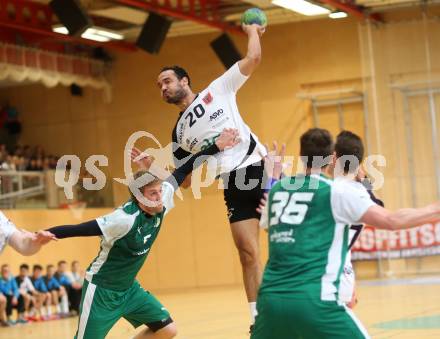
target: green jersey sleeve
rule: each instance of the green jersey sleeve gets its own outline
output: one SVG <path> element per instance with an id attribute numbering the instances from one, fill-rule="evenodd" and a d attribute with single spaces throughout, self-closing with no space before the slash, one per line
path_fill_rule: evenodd
<path id="1" fill-rule="evenodd" d="M 107 242 L 112 243 L 117 240 L 121 238 L 129 232 L 134 223 L 136 216 L 140 213 L 131 214 L 127 214 L 122 208 L 118 208 L 111 213 L 97 218 L 96 220 L 102 232 L 104 237 Z"/>

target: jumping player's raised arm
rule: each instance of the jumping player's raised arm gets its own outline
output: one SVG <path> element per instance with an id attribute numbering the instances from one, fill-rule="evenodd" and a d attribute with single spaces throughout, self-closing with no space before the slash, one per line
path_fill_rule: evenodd
<path id="1" fill-rule="evenodd" d="M 264 27 L 254 24 L 250 25 L 243 25 L 243 30 L 248 34 L 248 48 L 246 56 L 232 66 L 223 74 L 212 82 L 209 87 L 214 89 L 216 93 L 224 94 L 231 93 L 236 93 L 247 80 L 259 64 L 261 60 L 261 50 L 260 37 L 264 31 Z"/>
<path id="2" fill-rule="evenodd" d="M 248 47 L 246 56 L 241 60 L 237 63 L 242 74 L 249 77 L 261 61 L 261 46 L 260 39 L 265 30 L 265 27 L 255 24 L 251 25 L 243 25 L 243 30 L 248 36 Z"/>

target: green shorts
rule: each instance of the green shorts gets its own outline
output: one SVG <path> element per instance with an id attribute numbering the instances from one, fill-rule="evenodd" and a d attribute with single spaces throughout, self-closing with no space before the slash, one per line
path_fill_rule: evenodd
<path id="1" fill-rule="evenodd" d="M 361 339 L 370 338 L 364 327 L 354 315 L 351 310 L 334 302 L 309 299 L 303 300 L 299 299 L 287 298 L 282 295 L 263 295 L 258 297 L 257 304 L 258 316 L 257 316 L 251 339 Z"/>
<path id="2" fill-rule="evenodd" d="M 78 328 L 74 339 L 100 339 L 105 337 L 116 322 L 121 318 L 123 318 L 130 322 L 135 328 L 143 324 L 149 326 L 152 330 L 156 330 L 166 326 L 172 322 L 169 313 L 153 295 L 143 289 L 136 280 L 127 291 L 117 291 L 103 288 L 85 280 L 83 285 Z"/>

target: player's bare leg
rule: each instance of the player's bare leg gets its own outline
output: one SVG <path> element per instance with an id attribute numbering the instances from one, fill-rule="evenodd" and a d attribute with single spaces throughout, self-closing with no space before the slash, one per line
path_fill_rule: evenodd
<path id="1" fill-rule="evenodd" d="M 46 307 L 46 315 L 49 319 L 52 315 L 52 294 L 50 292 L 46 292 L 48 293 L 45 293 L 44 304 Z"/>
<path id="2" fill-rule="evenodd" d="M 177 329 L 175 323 L 171 323 L 169 324 L 163 328 L 155 332 L 151 331 L 150 329 L 146 329 L 141 332 L 132 339 L 169 339 L 174 338 L 177 334 Z"/>
<path id="3" fill-rule="evenodd" d="M 259 241 L 259 220 L 254 218 L 235 222 L 230 224 L 235 245 L 238 251 L 242 268 L 244 286 L 249 304 L 256 302 L 258 290 L 261 283 L 262 275 L 262 269 L 260 260 Z M 256 316 L 255 311 L 253 315 Z"/>
<path id="4" fill-rule="evenodd" d="M 25 292 L 22 295 L 24 300 L 25 310 L 25 312 L 28 312 L 30 308 L 30 305 L 32 301 L 32 296 Z"/>

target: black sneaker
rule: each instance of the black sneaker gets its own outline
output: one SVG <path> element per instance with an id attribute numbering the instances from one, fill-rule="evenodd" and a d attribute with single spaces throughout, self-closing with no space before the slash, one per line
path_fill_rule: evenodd
<path id="1" fill-rule="evenodd" d="M 254 329 L 254 324 L 252 324 L 251 326 L 250 324 L 249 333 L 249 334 L 253 334 L 252 333 Z"/>

